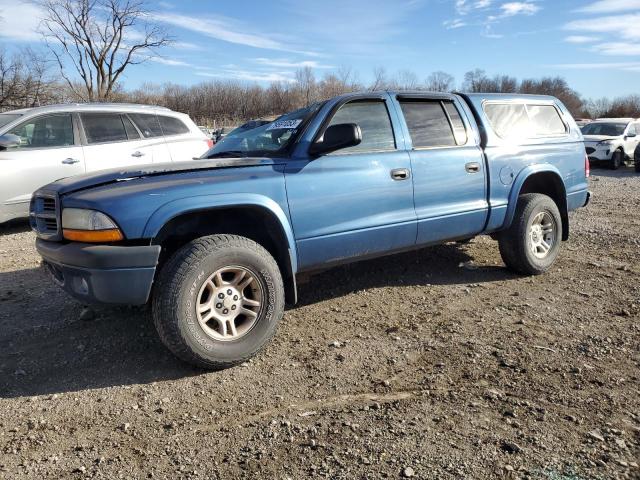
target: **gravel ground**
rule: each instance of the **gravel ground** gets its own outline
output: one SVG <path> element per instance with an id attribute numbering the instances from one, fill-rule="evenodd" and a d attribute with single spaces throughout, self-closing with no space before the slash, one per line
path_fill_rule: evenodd
<path id="1" fill-rule="evenodd" d="M 534 278 L 517 277 L 504 269 L 495 242 L 483 236 L 464 246 L 453 244 L 342 267 L 316 275 L 300 287 L 301 304 L 287 312 L 275 340 L 254 361 L 226 371 L 207 374 L 179 363 L 160 345 L 146 309 L 96 307 L 89 310 L 54 287 L 40 268 L 31 233 L 22 223 L 5 227 L 0 236 L 0 478 L 308 478 L 530 478 L 539 479 L 640 478 L 640 261 L 640 177 L 627 168 L 616 172 L 594 170 L 592 204 L 572 216 L 572 239 L 563 246 L 558 264 L 546 275 Z"/>

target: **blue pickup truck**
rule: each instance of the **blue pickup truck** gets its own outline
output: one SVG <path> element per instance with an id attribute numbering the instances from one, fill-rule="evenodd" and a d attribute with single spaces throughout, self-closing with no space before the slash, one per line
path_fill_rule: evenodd
<path id="1" fill-rule="evenodd" d="M 569 212 L 587 204 L 589 167 L 581 132 L 565 107 L 554 97 L 513 95 L 443 94 L 419 92 L 372 92 L 343 95 L 284 115 L 275 121 L 224 139 L 200 159 L 180 164 L 154 164 L 132 171 L 115 170 L 60 180 L 42 188 L 33 195 L 30 217 L 45 268 L 62 288 L 85 303 L 152 304 L 154 321 L 162 341 L 179 358 L 205 368 L 223 368 L 243 362 L 258 352 L 275 332 L 286 304 L 296 304 L 296 275 L 334 265 L 487 234 L 498 241 L 501 256 L 508 268 L 525 275 L 541 274 L 551 267 L 569 233 Z"/>

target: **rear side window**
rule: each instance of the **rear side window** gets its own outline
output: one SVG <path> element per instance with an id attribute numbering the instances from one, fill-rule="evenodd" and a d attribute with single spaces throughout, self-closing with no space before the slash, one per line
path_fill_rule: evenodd
<path id="1" fill-rule="evenodd" d="M 391 150 L 395 150 L 395 140 L 388 112 L 384 102 L 380 101 L 359 101 L 348 103 L 342 106 L 334 116 L 328 126 L 339 124 L 352 123 L 359 125 L 362 133 L 362 142 L 356 146 L 340 150 L 339 153 Z"/>
<path id="2" fill-rule="evenodd" d="M 82 113 L 81 117 L 87 142 L 90 144 L 127 141 L 128 137 L 120 114 L 100 113 Z"/>
<path id="3" fill-rule="evenodd" d="M 484 110 L 494 131 L 502 138 L 530 138 L 563 135 L 567 133 L 566 127 L 557 109 L 552 105 L 521 104 L 517 103 L 501 104 L 491 103 L 484 106 Z"/>
<path id="4" fill-rule="evenodd" d="M 139 114 L 135 113 L 129 115 L 132 120 L 136 125 L 146 139 L 147 138 L 158 137 L 163 135 L 161 126 L 156 115 L 152 114 Z"/>
<path id="5" fill-rule="evenodd" d="M 457 145 L 462 145 L 466 144 L 468 139 L 466 129 L 456 106 L 451 102 L 444 102 L 443 104 L 450 118 L 456 141 Z"/>
<path id="6" fill-rule="evenodd" d="M 527 105 L 527 109 L 536 134 L 540 136 L 562 135 L 562 134 L 566 133 L 566 127 L 555 107 L 551 105 Z"/>
<path id="7" fill-rule="evenodd" d="M 163 132 L 165 136 L 183 134 L 190 132 L 189 128 L 181 121 L 177 118 L 165 116 L 158 116 L 159 121 Z"/>
<path id="8" fill-rule="evenodd" d="M 411 136 L 413 148 L 444 147 L 453 146 L 466 143 L 466 132 L 464 126 L 457 110 L 451 102 L 429 101 L 401 101 L 401 107 Z"/>
<path id="9" fill-rule="evenodd" d="M 70 146 L 74 144 L 74 138 L 72 118 L 70 114 L 59 114 L 55 115 L 41 116 L 34 119 L 28 120 L 7 132 L 20 137 L 21 143 L 17 148 L 22 149 L 28 149 L 60 147 Z"/>

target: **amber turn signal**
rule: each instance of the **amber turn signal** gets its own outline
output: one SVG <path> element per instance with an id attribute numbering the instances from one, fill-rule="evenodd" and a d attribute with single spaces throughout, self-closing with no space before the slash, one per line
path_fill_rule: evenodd
<path id="1" fill-rule="evenodd" d="M 85 230 L 63 229 L 63 237 L 68 240 L 89 243 L 100 243 L 115 242 L 123 240 L 124 238 L 120 230 L 116 228 L 117 229 L 95 230 Z"/>

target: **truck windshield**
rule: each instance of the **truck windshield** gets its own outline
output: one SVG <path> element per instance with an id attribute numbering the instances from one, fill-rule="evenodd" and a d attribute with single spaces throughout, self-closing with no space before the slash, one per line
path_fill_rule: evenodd
<path id="1" fill-rule="evenodd" d="M 257 156 L 280 156 L 285 154 L 288 148 L 295 140 L 303 128 L 324 103 L 320 102 L 281 116 L 275 120 L 258 127 L 226 137 L 201 157 L 205 159 L 234 156 L 240 157 Z"/>
<path id="2" fill-rule="evenodd" d="M 1 128 L 8 124 L 12 122 L 21 116 L 20 114 L 0 114 L 0 128 Z"/>
<path id="3" fill-rule="evenodd" d="M 585 135 L 617 136 L 623 135 L 626 128 L 627 124 L 623 123 L 616 123 L 594 122 L 583 127 L 581 132 Z"/>

